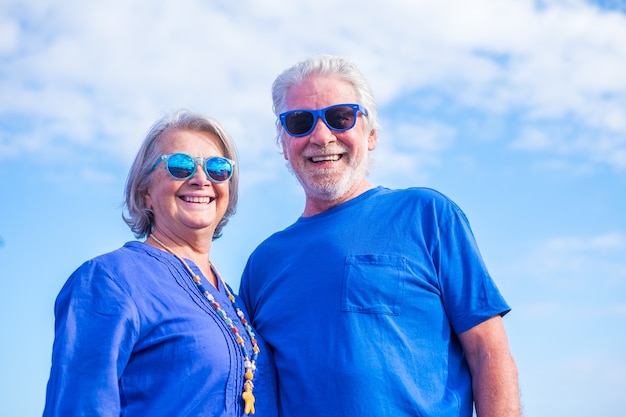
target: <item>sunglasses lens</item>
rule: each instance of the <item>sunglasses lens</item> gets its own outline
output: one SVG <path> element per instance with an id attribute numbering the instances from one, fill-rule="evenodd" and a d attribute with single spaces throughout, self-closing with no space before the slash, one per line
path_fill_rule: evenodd
<path id="1" fill-rule="evenodd" d="M 337 131 L 344 131 L 353 128 L 356 122 L 356 115 L 358 110 L 355 106 L 347 105 L 337 105 L 322 110 L 324 113 L 323 120 L 330 129 Z M 297 110 L 295 111 L 287 112 L 282 120 L 283 124 L 288 133 L 294 136 L 303 136 L 308 134 L 313 130 L 318 111 Z"/>
<path id="2" fill-rule="evenodd" d="M 287 131 L 292 135 L 304 135 L 312 129 L 315 117 L 311 112 L 305 111 L 297 111 L 290 113 L 285 117 L 285 121 L 284 125 Z"/>
<path id="3" fill-rule="evenodd" d="M 325 114 L 325 118 L 328 125 L 332 128 L 339 131 L 351 129 L 355 124 L 356 109 L 348 106 L 336 106 L 330 108 L 326 110 Z"/>
<path id="4" fill-rule="evenodd" d="M 229 180 L 232 174 L 233 170 L 233 166 L 230 161 L 224 158 L 218 157 L 214 157 L 207 160 L 205 166 L 206 173 L 208 177 L 216 182 L 223 182 Z"/>
<path id="5" fill-rule="evenodd" d="M 167 160 L 167 169 L 171 176 L 175 178 L 182 179 L 190 178 L 195 172 L 196 166 L 195 162 L 189 155 L 183 154 L 178 153 L 170 156 Z"/>

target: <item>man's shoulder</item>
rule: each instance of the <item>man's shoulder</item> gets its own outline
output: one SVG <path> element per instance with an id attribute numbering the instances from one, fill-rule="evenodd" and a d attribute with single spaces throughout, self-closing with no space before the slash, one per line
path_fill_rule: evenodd
<path id="1" fill-rule="evenodd" d="M 426 201 L 437 201 L 449 203 L 453 202 L 448 196 L 441 192 L 432 188 L 426 187 L 412 187 L 400 189 L 391 189 L 383 187 L 378 187 L 375 195 L 382 198 L 415 200 Z"/>

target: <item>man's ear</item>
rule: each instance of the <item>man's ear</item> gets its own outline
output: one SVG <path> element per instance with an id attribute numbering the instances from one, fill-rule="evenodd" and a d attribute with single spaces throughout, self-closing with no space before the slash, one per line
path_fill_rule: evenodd
<path id="1" fill-rule="evenodd" d="M 373 151 L 376 147 L 377 143 L 377 131 L 375 130 L 371 130 L 371 131 L 368 138 L 368 149 L 369 151 Z"/>
<path id="2" fill-rule="evenodd" d="M 282 139 L 281 142 L 281 144 L 283 156 L 285 160 L 289 161 L 288 153 L 286 147 L 285 143 L 286 143 L 284 139 Z"/>

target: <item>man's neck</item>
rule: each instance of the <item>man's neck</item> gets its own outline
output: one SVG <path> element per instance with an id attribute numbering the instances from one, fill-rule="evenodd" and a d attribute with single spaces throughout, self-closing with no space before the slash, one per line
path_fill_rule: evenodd
<path id="1" fill-rule="evenodd" d="M 310 217 L 319 214 L 359 196 L 370 189 L 374 188 L 374 185 L 365 180 L 364 179 L 361 183 L 339 198 L 330 200 L 321 199 L 313 196 L 307 195 L 304 211 L 302 215 L 304 217 Z"/>

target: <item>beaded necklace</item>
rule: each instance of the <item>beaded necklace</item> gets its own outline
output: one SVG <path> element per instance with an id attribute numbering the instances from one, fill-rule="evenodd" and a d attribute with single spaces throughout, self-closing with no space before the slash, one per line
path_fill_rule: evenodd
<path id="1" fill-rule="evenodd" d="M 206 298 L 217 313 L 224 321 L 228 326 L 235 337 L 237 343 L 240 347 L 244 357 L 244 366 L 245 370 L 244 377 L 244 389 L 242 396 L 245 404 L 244 411 L 246 415 L 255 413 L 254 405 L 255 399 L 252 393 L 254 372 L 256 369 L 256 362 L 260 350 L 252 328 L 238 305 L 234 296 L 230 291 L 223 279 L 211 263 L 211 268 L 222 283 L 229 299 L 237 315 L 247 334 L 252 346 L 252 355 L 250 356 L 243 339 L 239 333 L 239 330 L 220 305 L 202 283 L 200 276 L 194 273 L 185 260 L 176 253 L 152 234 L 150 235 L 151 238 L 180 261 L 191 275 L 195 284 Z"/>

